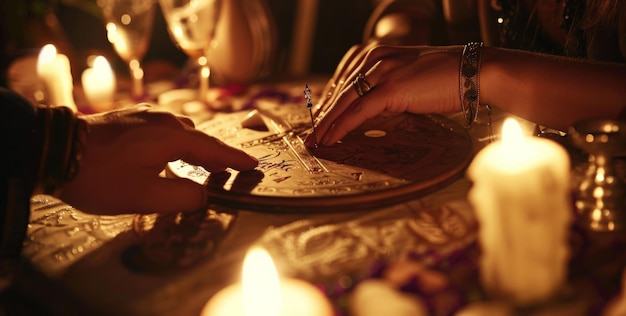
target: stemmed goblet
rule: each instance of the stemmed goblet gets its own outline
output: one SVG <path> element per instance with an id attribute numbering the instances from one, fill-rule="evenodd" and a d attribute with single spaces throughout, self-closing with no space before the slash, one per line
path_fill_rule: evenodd
<path id="1" fill-rule="evenodd" d="M 143 79 L 144 73 L 141 62 L 147 51 L 152 33 L 155 11 L 155 0 L 98 0 L 98 3 L 101 8 L 106 24 L 107 36 L 117 53 L 128 65 L 132 82 L 131 95 L 134 99 L 139 100 L 143 99 L 145 95 L 144 84 Z"/>
<path id="2" fill-rule="evenodd" d="M 210 71 L 207 56 L 212 47 L 220 14 L 222 1 L 220 0 L 159 0 L 164 17 L 168 26 L 169 33 L 174 41 L 189 57 L 195 59 L 199 68 L 199 72 L 200 84 L 198 92 L 198 100 L 202 102 L 207 102 Z"/>

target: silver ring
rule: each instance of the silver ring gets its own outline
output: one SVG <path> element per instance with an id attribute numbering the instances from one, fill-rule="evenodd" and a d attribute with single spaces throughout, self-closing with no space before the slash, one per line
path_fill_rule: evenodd
<path id="1" fill-rule="evenodd" d="M 361 97 L 370 92 L 373 88 L 372 86 L 362 73 L 358 73 L 357 77 L 353 82 L 353 86 L 359 96 L 360 97 Z"/>

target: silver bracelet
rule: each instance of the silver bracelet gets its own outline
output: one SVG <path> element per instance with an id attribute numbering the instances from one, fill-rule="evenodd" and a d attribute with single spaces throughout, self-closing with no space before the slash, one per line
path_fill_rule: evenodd
<path id="1" fill-rule="evenodd" d="M 465 45 L 461 56 L 459 74 L 460 100 L 463 113 L 466 120 L 466 128 L 470 129 L 478 114 L 480 99 L 479 78 L 481 55 L 483 44 L 482 42 L 471 42 Z"/>

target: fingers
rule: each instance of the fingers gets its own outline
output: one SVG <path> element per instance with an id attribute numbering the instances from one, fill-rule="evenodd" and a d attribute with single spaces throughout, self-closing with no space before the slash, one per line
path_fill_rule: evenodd
<path id="1" fill-rule="evenodd" d="M 195 129 L 192 120 L 182 116 L 176 116 L 169 112 L 156 110 L 148 107 L 136 107 L 116 112 L 112 112 L 99 123 L 95 123 L 92 129 L 91 139 L 95 141 L 97 136 L 99 140 L 115 146 L 116 153 L 124 153 L 122 159 L 132 160 L 141 167 L 160 170 L 167 162 L 182 159 L 189 163 L 195 164 L 203 167 L 210 171 L 221 171 L 228 167 L 240 170 L 249 170 L 255 168 L 257 163 L 256 159 L 242 151 L 228 146 L 215 138 Z M 101 128 L 94 128 L 97 124 Z"/>
<path id="2" fill-rule="evenodd" d="M 178 115 L 177 118 L 177 120 L 186 126 L 191 128 L 195 128 L 195 124 L 194 123 L 190 118 L 186 116 Z"/>
<path id="3" fill-rule="evenodd" d="M 207 199 L 206 188 L 188 179 L 162 178 L 152 179 L 154 178 L 147 178 L 139 186 L 141 191 L 136 194 L 144 198 L 139 199 L 128 196 L 128 208 L 135 213 L 160 213 L 183 212 L 195 211 L 206 205 Z"/>
<path id="4" fill-rule="evenodd" d="M 330 82 L 326 87 L 324 100 L 316 113 L 316 121 L 321 121 L 328 112 L 332 111 L 336 101 L 341 97 L 343 92 L 349 87 L 352 86 L 354 81 L 359 74 L 368 72 L 383 60 L 397 54 L 405 54 L 412 51 L 404 47 L 378 46 L 374 41 L 365 46 L 357 46 L 348 51 L 339 65 L 333 77 Z"/>
<path id="5" fill-rule="evenodd" d="M 217 139 L 197 130 L 180 130 L 170 133 L 171 137 L 164 138 L 161 146 L 170 147 L 169 157 L 175 157 L 193 165 L 201 166 L 210 172 L 220 172 L 228 168 L 245 171 L 254 169 L 258 164 L 258 160 L 241 150 L 231 147 Z M 161 213 L 165 212 L 190 211 L 196 210 L 206 204 L 206 188 L 188 179 L 169 179 L 161 178 L 157 174 L 141 173 L 134 174 L 140 182 L 138 195 L 149 197 L 134 205 L 129 201 L 130 205 L 134 208 L 133 212 L 144 212 L 148 213 L 155 212 Z M 169 158 L 164 160 L 175 160 Z"/>
<path id="6" fill-rule="evenodd" d="M 353 70 L 361 64 L 366 57 L 368 52 L 375 45 L 371 43 L 364 46 L 358 45 L 354 46 L 344 55 L 328 85 L 324 91 L 324 99 L 316 110 L 316 115 L 324 112 L 328 110 L 328 106 L 332 104 L 349 82 L 347 81 L 353 72 Z"/>
<path id="7" fill-rule="evenodd" d="M 132 109 L 111 112 L 106 115 L 88 116 L 87 120 L 90 128 L 78 175 L 74 180 L 65 184 L 63 197 L 65 201 L 87 212 L 103 214 L 113 214 L 143 211 L 152 212 L 189 210 L 200 205 L 204 198 L 203 187 L 189 180 L 164 180 L 159 175 L 169 162 L 181 159 L 189 163 L 200 166 L 211 172 L 220 172 L 227 168 L 231 168 L 242 171 L 254 169 L 258 163 L 257 159 L 210 136 L 194 128 L 190 120 L 165 112 L 155 111 L 146 107 L 138 107 Z M 166 200 L 170 202 L 153 203 L 153 200 Z"/>
<path id="8" fill-rule="evenodd" d="M 168 162 L 181 159 L 195 165 L 201 166 L 211 172 L 219 172 L 229 167 L 238 170 L 250 170 L 255 168 L 259 161 L 240 150 L 233 148 L 199 131 L 181 128 L 161 127 L 157 129 L 149 128 L 132 137 L 125 136 L 115 147 L 94 145 L 95 147 L 88 148 L 79 173 L 75 179 L 65 185 L 62 198 L 72 205 L 84 211 L 100 214 L 141 213 L 188 211 L 195 210 L 205 204 L 205 187 L 187 179 L 164 179 L 159 175 Z M 108 155 L 112 152 L 118 153 L 114 156 Z"/>
<path id="9" fill-rule="evenodd" d="M 388 107 L 386 98 L 384 97 L 385 93 L 381 87 L 377 87 L 376 90 L 369 93 L 365 96 L 354 101 L 347 107 L 345 111 L 338 113 L 334 119 L 325 120 L 327 128 L 320 138 L 319 145 L 329 146 L 336 143 L 344 137 L 351 131 L 357 128 L 367 120 L 376 116 L 387 110 Z"/>
<path id="10" fill-rule="evenodd" d="M 201 166 L 210 172 L 220 172 L 228 168 L 245 171 L 254 169 L 258 164 L 258 160 L 241 150 L 231 147 L 217 139 L 197 130 L 179 130 L 169 133 L 172 137 L 164 137 L 160 145 L 169 148 L 168 158 L 164 158 L 159 162 L 163 165 L 169 160 L 181 159 L 186 162 L 194 165 Z M 165 179 L 160 177 L 155 173 L 129 171 L 130 175 L 135 177 L 139 182 L 137 195 L 148 197 L 135 204 L 131 201 L 127 201 L 133 208 L 133 212 L 157 212 L 161 213 L 165 212 L 188 211 L 196 210 L 206 204 L 206 188 L 188 179 Z M 153 155 L 153 159 L 160 159 L 157 155 Z"/>
<path id="11" fill-rule="evenodd" d="M 358 45 L 351 47 L 343 57 L 325 88 L 323 92 L 323 98 L 316 109 L 316 115 L 327 108 L 337 98 L 347 85 L 351 84 L 351 80 L 359 71 L 363 72 L 372 67 L 379 62 L 385 59 L 392 59 L 404 55 L 412 56 L 415 58 L 420 55 L 442 50 L 443 48 L 426 46 L 394 46 L 380 45 L 375 42 L 371 42 L 364 46 Z"/>
<path id="12" fill-rule="evenodd" d="M 108 187 L 101 190 L 89 191 L 82 195 L 73 199 L 73 206 L 98 214 L 107 215 L 130 213 L 148 214 L 155 213 L 187 212 L 198 210 L 207 204 L 206 188 L 188 179 L 178 178 L 164 178 L 136 170 L 129 170 L 124 178 L 119 177 L 107 184 Z"/>
<path id="13" fill-rule="evenodd" d="M 424 46 L 382 46 L 373 44 L 369 46 L 365 46 L 357 52 L 353 52 L 340 64 L 340 68 L 333 78 L 338 80 L 326 99 L 323 108 L 317 114 L 315 135 L 310 134 L 304 143 L 311 148 L 318 144 L 330 145 L 336 142 L 350 130 L 356 128 L 366 120 L 379 114 L 388 108 L 396 111 L 400 108 L 405 108 L 406 104 L 399 105 L 391 103 L 380 90 L 379 86 L 386 84 L 385 80 L 394 79 L 392 73 L 416 60 L 421 56 L 439 51 L 439 48 Z M 366 79 L 356 79 L 364 74 Z M 372 90 L 378 90 L 374 98 Z M 387 96 L 391 98 L 394 94 L 389 92 Z"/>
<path id="14" fill-rule="evenodd" d="M 211 172 L 219 172 L 229 168 L 242 171 L 253 170 L 258 164 L 258 160 L 241 150 L 230 146 L 215 138 L 197 130 L 188 130 L 184 131 L 180 131 L 181 135 L 178 139 L 174 136 L 170 139 L 175 147 L 176 157 L 170 156 L 177 159 L 181 159 L 188 163 L 200 166 Z"/>
<path id="15" fill-rule="evenodd" d="M 344 71 L 346 71 L 347 65 L 357 54 L 362 51 L 361 45 L 355 45 L 350 48 L 344 55 L 336 68 L 334 73 L 328 82 L 324 89 L 322 93 L 322 97 L 318 103 L 315 109 L 315 114 L 317 114 L 319 110 L 323 108 L 323 105 L 328 103 L 330 98 L 332 97 L 337 87 L 339 79 Z"/>
<path id="16" fill-rule="evenodd" d="M 116 134 L 110 129 L 119 130 L 123 130 L 133 126 L 144 125 L 160 125 L 177 127 L 181 126 L 194 127 L 194 123 L 190 118 L 183 116 L 177 116 L 169 112 L 153 108 L 148 104 L 139 104 L 135 106 L 107 112 L 81 116 L 88 121 L 92 129 L 101 126 L 109 133 Z"/>
<path id="17" fill-rule="evenodd" d="M 149 108 L 137 114 L 140 117 L 144 118 L 147 122 L 156 123 L 162 123 L 167 125 L 176 126 L 182 126 L 194 128 L 196 126 L 193 122 L 189 117 L 181 115 L 176 115 L 170 112 L 158 109 L 153 108 Z"/>
<path id="18" fill-rule="evenodd" d="M 366 92 L 369 100 L 369 93 L 373 93 L 379 80 L 379 74 L 378 70 L 380 61 L 364 73 L 352 74 L 348 77 L 350 79 L 332 105 L 328 110 L 318 116 L 318 122 L 316 126 L 315 134 L 310 134 L 305 141 L 305 146 L 314 147 L 318 144 L 325 145 L 331 145 L 343 137 L 347 132 L 363 123 L 367 119 L 376 116 L 384 111 L 384 104 L 367 101 L 367 110 L 364 111 L 364 97 Z M 342 120 L 342 125 L 336 125 L 337 118 L 347 116 L 351 119 Z M 361 74 L 361 78 L 357 77 Z"/>

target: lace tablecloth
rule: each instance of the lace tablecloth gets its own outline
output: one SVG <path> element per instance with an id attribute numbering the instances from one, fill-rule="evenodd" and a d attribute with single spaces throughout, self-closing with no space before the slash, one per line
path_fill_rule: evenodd
<path id="1" fill-rule="evenodd" d="M 38 196 L 33 199 L 33 214 L 24 253 L 35 268 L 66 294 L 58 300 L 65 301 L 70 309 L 73 301 L 81 303 L 74 306 L 108 314 L 155 315 L 197 315 L 204 303 L 219 289 L 239 279 L 242 259 L 250 246 L 263 245 L 272 255 L 281 274 L 301 278 L 320 285 L 330 284 L 340 277 L 360 278 L 366 276 L 375 262 L 405 257 L 410 254 L 420 254 L 435 260 L 472 243 L 476 226 L 471 210 L 462 199 L 470 184 L 459 181 L 431 196 L 386 208 L 361 212 L 316 215 L 272 214 L 229 210 L 229 214 L 211 210 L 184 215 L 178 218 L 168 217 L 122 215 L 118 216 L 96 216 L 83 213 L 47 196 Z"/>

